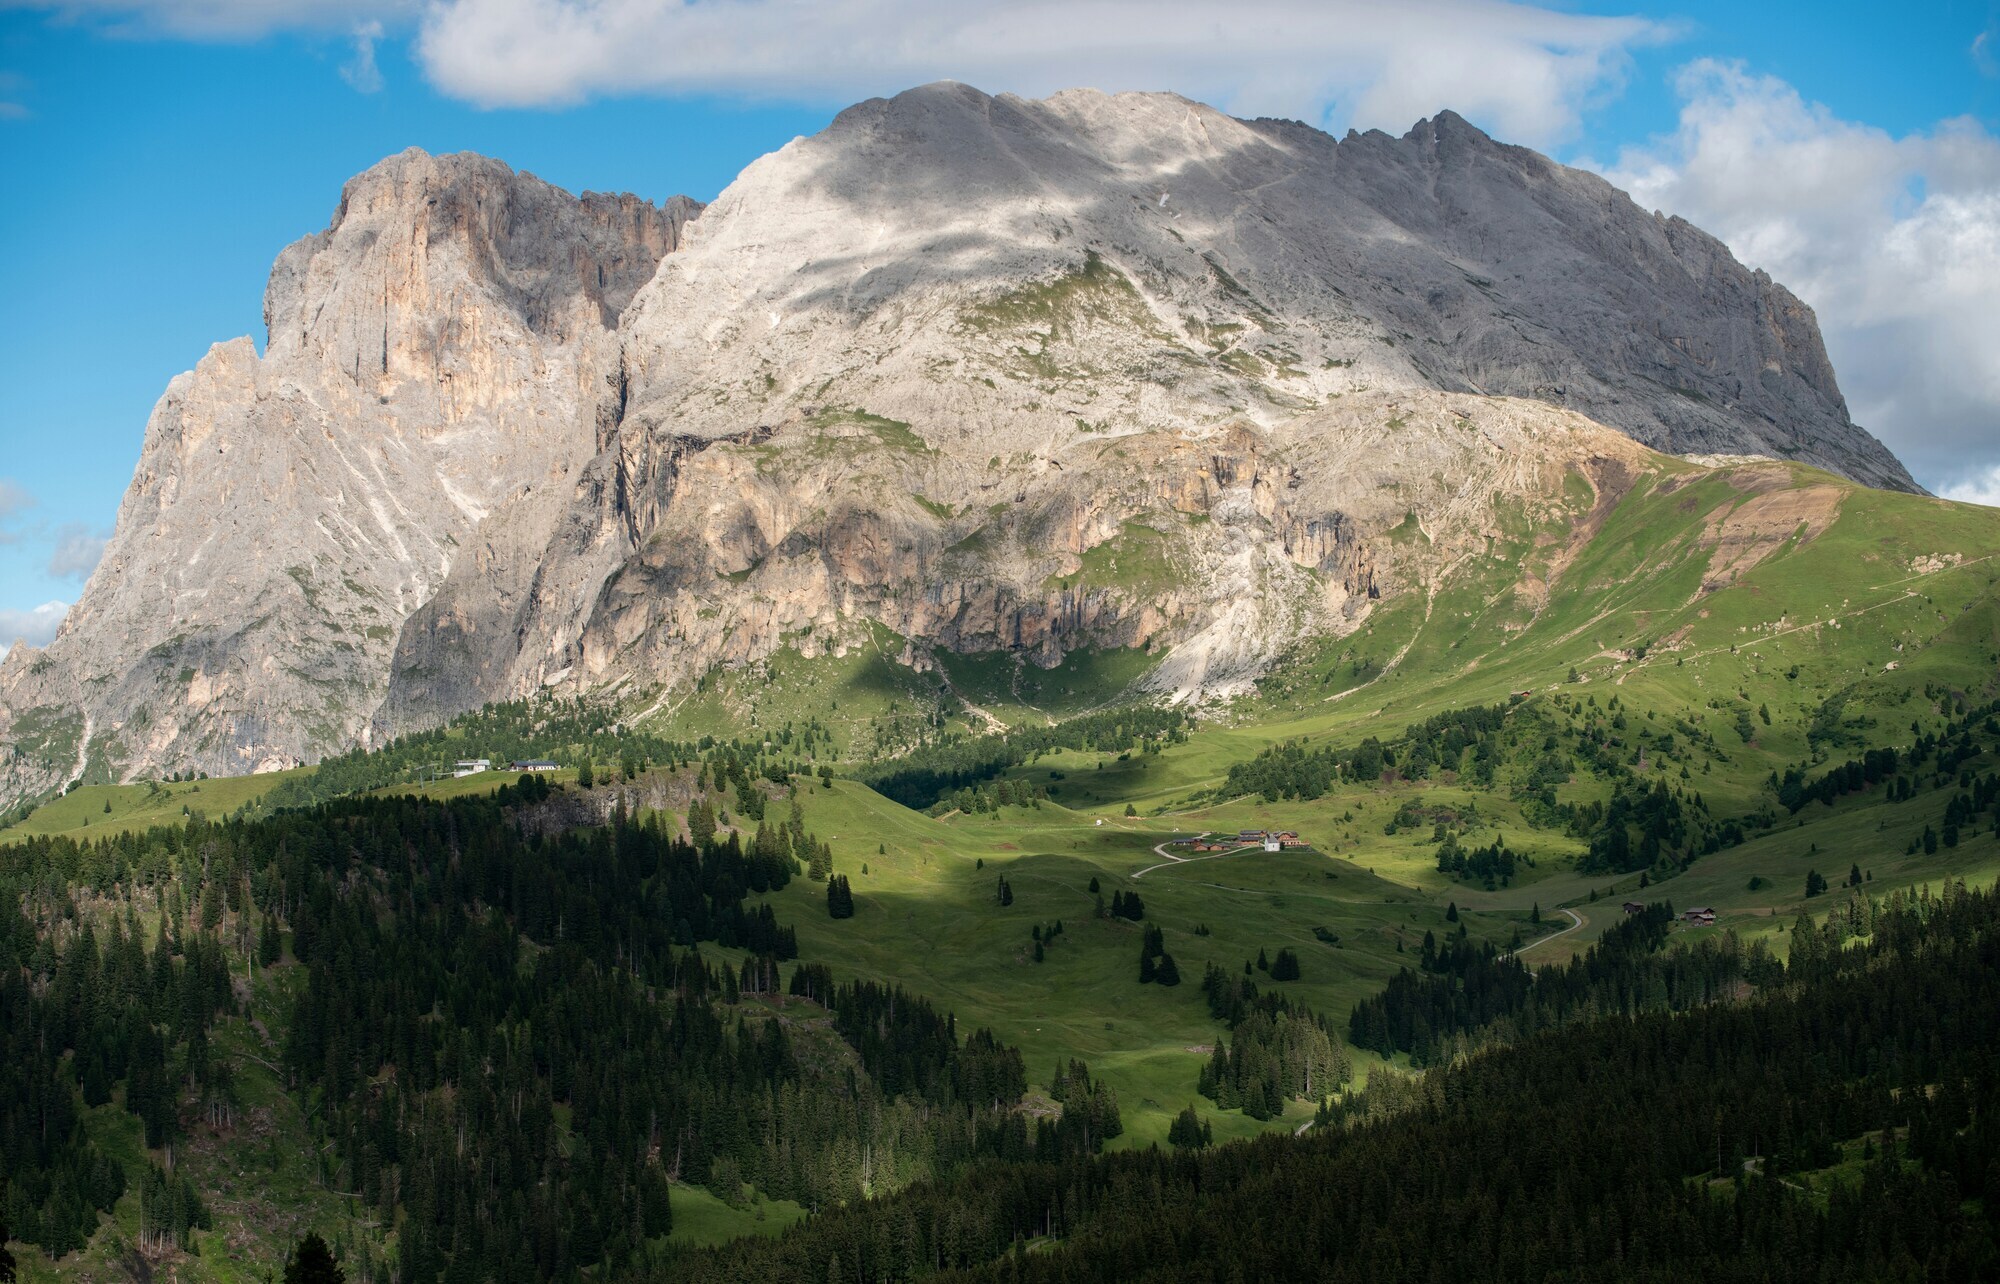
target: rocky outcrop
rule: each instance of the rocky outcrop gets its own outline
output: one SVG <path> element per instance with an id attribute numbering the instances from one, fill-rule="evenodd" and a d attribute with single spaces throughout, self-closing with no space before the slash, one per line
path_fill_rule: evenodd
<path id="1" fill-rule="evenodd" d="M 265 354 L 243 339 L 217 347 L 161 400 L 105 562 L 55 643 L 0 664 L 1 795 L 18 796 L 85 774 L 273 767 L 435 722 L 483 702 L 551 690 L 649 706 L 716 666 L 754 662 L 785 646 L 813 656 L 903 635 L 913 663 L 934 649 L 1014 652 L 1046 665 L 1085 645 L 1165 650 L 1148 681 L 1174 699 L 1239 691 L 1303 638 L 1350 628 L 1377 604 L 1430 582 L 1498 530 L 1500 499 L 1570 522 L 1574 473 L 1600 496 L 1650 467 L 1645 448 L 1804 460 L 1874 485 L 1912 486 L 1899 462 L 1849 419 L 1809 308 L 1694 227 L 1642 211 L 1600 179 L 1495 141 L 1448 112 L 1404 134 L 1331 137 L 1293 122 L 1236 120 L 1173 95 L 1069 92 L 1036 102 L 940 84 L 850 108 L 825 131 L 756 161 L 712 206 L 563 193 L 480 157 L 397 156 L 349 183 L 330 228 L 284 251 L 270 278 Z"/>
<path id="2" fill-rule="evenodd" d="M 261 357 L 247 338 L 220 344 L 170 385 L 148 423 L 140 460 L 104 559 L 52 645 L 39 653 L 20 647 L 0 670 L 0 739 L 18 750 L 3 765 L 7 795 L 18 796 L 76 777 L 197 768 L 220 774 L 286 766 L 365 739 L 387 692 L 390 657 L 407 618 L 449 584 L 465 557 L 513 539 L 537 547 L 569 504 L 576 478 L 595 456 L 598 395 L 618 357 L 611 327 L 699 207 L 678 198 L 662 208 L 627 196 L 571 195 L 481 156 L 429 156 L 413 149 L 351 180 L 329 227 L 281 253 L 266 293 L 267 346 Z M 488 593 L 504 597 L 512 567 L 489 562 Z M 24 754 L 22 726 L 73 730 L 37 738 Z"/>

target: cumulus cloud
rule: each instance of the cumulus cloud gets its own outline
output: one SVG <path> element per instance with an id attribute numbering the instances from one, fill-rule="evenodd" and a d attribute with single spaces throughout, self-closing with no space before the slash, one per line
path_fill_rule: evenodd
<path id="1" fill-rule="evenodd" d="M 2000 508 L 2000 466 L 1996 466 L 1968 477 L 1940 491 L 1943 497 L 1952 500 Z"/>
<path id="2" fill-rule="evenodd" d="M 349 60 L 340 67 L 340 76 L 359 93 L 370 94 L 378 92 L 383 88 L 383 79 L 376 60 L 375 45 L 384 35 L 384 25 L 378 20 L 369 20 L 358 25 L 353 32 L 353 51 Z"/>
<path id="3" fill-rule="evenodd" d="M 52 600 L 26 610 L 0 608 L 0 658 L 4 656 L 15 642 L 23 642 L 32 646 L 45 646 L 54 636 L 69 607 L 68 603 Z"/>
<path id="4" fill-rule="evenodd" d="M 2000 141 L 1971 119 L 1946 121 L 1927 131 L 1901 136 L 1839 118 L 1779 79 L 1751 74 L 1739 65 L 1704 60 L 1685 69 L 1678 80 L 1683 105 L 1675 133 L 1623 151 L 1604 172 L 1643 204 L 1683 216 L 1723 238 L 1741 260 L 1770 272 L 1815 307 L 1855 420 L 1872 429 L 1934 490 L 1977 484 L 2000 465 L 2000 259 Z"/>
<path id="5" fill-rule="evenodd" d="M 134 36 L 172 36 L 199 39 L 251 39 L 279 30 L 347 31 L 369 21 L 412 17 L 418 12 L 421 0 L 0 0 L 0 8 L 36 9 L 57 14 L 66 19 L 98 23 L 119 34 Z"/>
<path id="6" fill-rule="evenodd" d="M 416 52 L 430 79 L 445 93 L 485 106 L 557 106 L 620 93 L 713 94 L 836 105 L 938 79 L 958 79 L 990 90 L 1039 95 L 1065 88 L 1173 89 L 1235 112 L 1396 129 L 1449 105 L 1516 140 L 1547 145 L 1573 135 L 1584 107 L 1623 79 L 1632 47 L 1672 38 L 1677 27 L 1638 16 L 1583 15 L 1515 0 L 1241 0 L 1222 8 L 1207 0 L 503 0 L 0 0 L 0 8 L 38 9 L 125 35 L 246 40 L 284 29 L 347 34 L 356 44 L 342 74 L 361 87 L 379 83 L 375 46 L 387 33 L 417 31 Z"/>
<path id="7" fill-rule="evenodd" d="M 995 0 L 957 5 L 918 0 L 440 0 L 426 10 L 417 49 L 430 77 L 445 92 L 488 106 L 548 105 L 631 92 L 716 93 L 842 102 L 944 77 L 1034 96 L 1067 87 L 1174 89 L 1242 114 L 1282 114 L 1323 122 L 1331 112 L 1359 126 L 1405 126 L 1447 104 L 1486 121 L 1508 137 L 1547 142 L 1572 133 L 1584 102 L 1623 73 L 1629 48 L 1668 36 L 1670 28 L 1641 18 L 1576 15 L 1502 0 L 1416 0 L 1393 6 L 1365 0 L 1241 0 L 1224 8 L 1191 0 Z"/>
<path id="8" fill-rule="evenodd" d="M 87 579 L 100 561 L 108 541 L 108 535 L 94 532 L 82 524 L 72 523 L 60 527 L 55 533 L 55 545 L 47 568 L 50 575 L 58 578 Z"/>

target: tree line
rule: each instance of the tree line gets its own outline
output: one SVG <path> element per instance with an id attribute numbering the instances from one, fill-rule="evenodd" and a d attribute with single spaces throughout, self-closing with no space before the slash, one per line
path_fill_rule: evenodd
<path id="1" fill-rule="evenodd" d="M 1685 1010 L 1584 1017 L 1413 1077 L 1381 1074 L 1325 1111 L 1318 1129 L 1222 1146 L 1145 1150 L 1056 1165 L 976 1165 L 953 1181 L 924 1183 L 887 1199 L 830 1210 L 781 1237 L 676 1254 L 670 1277 L 696 1284 L 733 1280 L 1008 1281 L 1303 1279 L 1330 1281 L 1725 1281 L 1916 1281 L 1990 1277 L 2000 1266 L 1992 1209 L 2000 1208 L 2000 1022 L 2000 898 L 1954 886 L 1880 912 L 1873 939 L 1805 961 L 1746 1000 L 1730 998 Z"/>

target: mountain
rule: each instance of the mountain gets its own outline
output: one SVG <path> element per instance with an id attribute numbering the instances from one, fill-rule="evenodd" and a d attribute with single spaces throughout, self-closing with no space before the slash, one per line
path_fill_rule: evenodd
<path id="1" fill-rule="evenodd" d="M 1777 457 L 1881 488 L 1916 489 L 1895 457 L 1850 420 L 1809 308 L 1686 222 L 1647 213 L 1600 179 L 1493 140 L 1448 111 L 1397 138 L 1374 132 L 1338 140 L 1292 121 L 1240 121 L 1174 95 L 1071 92 L 1034 102 L 946 83 L 867 103 L 749 167 L 712 205 L 564 193 L 485 158 L 402 153 L 349 183 L 330 228 L 287 249 L 270 278 L 263 355 L 246 338 L 217 346 L 161 399 L 105 560 L 48 649 L 15 648 L 0 667 L 1 800 L 66 784 L 183 770 L 238 773 L 307 760 L 539 691 L 595 696 L 640 719 L 668 709 L 710 673 L 793 652 L 810 661 L 886 646 L 903 666 L 934 669 L 958 653 L 1006 653 L 1045 667 L 1107 648 L 1144 652 L 1146 689 L 1179 700 L 1239 694 L 1300 646 L 1346 634 L 1386 604 L 1431 598 L 1466 557 L 1525 519 L 1562 544 L 1643 478 L 1685 466 L 1656 454 Z"/>
<path id="2" fill-rule="evenodd" d="M 40 789 L 68 778 L 201 768 L 213 772 L 271 769 L 364 739 L 385 694 L 387 664 L 409 612 L 433 597 L 462 552 L 503 515 L 560 510 L 596 449 L 595 414 L 607 371 L 617 369 L 616 319 L 700 207 L 679 197 L 659 207 L 628 196 L 571 195 L 492 160 L 407 151 L 348 182 L 329 228 L 287 247 L 273 268 L 264 304 L 268 341 L 261 356 L 247 337 L 215 345 L 192 371 L 173 380 L 148 421 L 142 453 L 103 561 L 49 649 L 14 648 L 0 667 L 0 737 L 11 746 L 10 793 Z"/>

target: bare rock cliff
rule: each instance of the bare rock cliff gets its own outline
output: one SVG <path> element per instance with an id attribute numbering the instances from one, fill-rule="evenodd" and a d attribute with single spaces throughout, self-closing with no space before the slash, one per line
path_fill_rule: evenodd
<path id="1" fill-rule="evenodd" d="M 148 423 L 141 457 L 104 559 L 52 645 L 39 652 L 17 647 L 0 670 L 0 738 L 13 752 L 0 766 L 12 797 L 73 779 L 196 767 L 218 774 L 285 766 L 365 739 L 386 694 L 389 660 L 408 615 L 435 595 L 489 524 L 552 525 L 597 447 L 595 412 L 606 369 L 617 366 L 612 327 L 699 207 L 679 198 L 661 208 L 628 196 L 571 195 L 481 156 L 430 156 L 412 149 L 348 182 L 329 228 L 286 248 L 273 269 L 264 305 L 269 341 L 261 357 L 247 338 L 219 344 L 168 388 Z"/>
<path id="2" fill-rule="evenodd" d="M 1168 649 L 1149 681 L 1172 699 L 1238 691 L 1301 638 L 1345 630 L 1491 534 L 1501 499 L 1564 514 L 1565 477 L 1613 490 L 1655 451 L 1792 458 L 1877 486 L 1914 487 L 1898 460 L 1850 419 L 1808 307 L 1695 227 L 1643 211 L 1601 179 L 1493 140 L 1448 111 L 1402 135 L 1331 136 L 1289 121 L 1240 121 L 1174 95 L 1070 92 L 1035 102 L 944 83 L 865 103 L 752 165 L 710 206 L 564 193 L 484 158 L 404 153 L 350 182 L 330 228 L 284 251 L 267 291 L 268 348 L 221 344 L 160 401 L 107 558 L 55 643 L 0 664 L 0 799 L 69 781 L 193 767 L 219 773 L 286 764 L 438 721 L 483 702 L 558 690 L 650 710 L 715 666 L 879 644 L 885 626 L 916 665 L 939 649 L 1015 652 L 1047 665 L 1082 646 Z"/>

